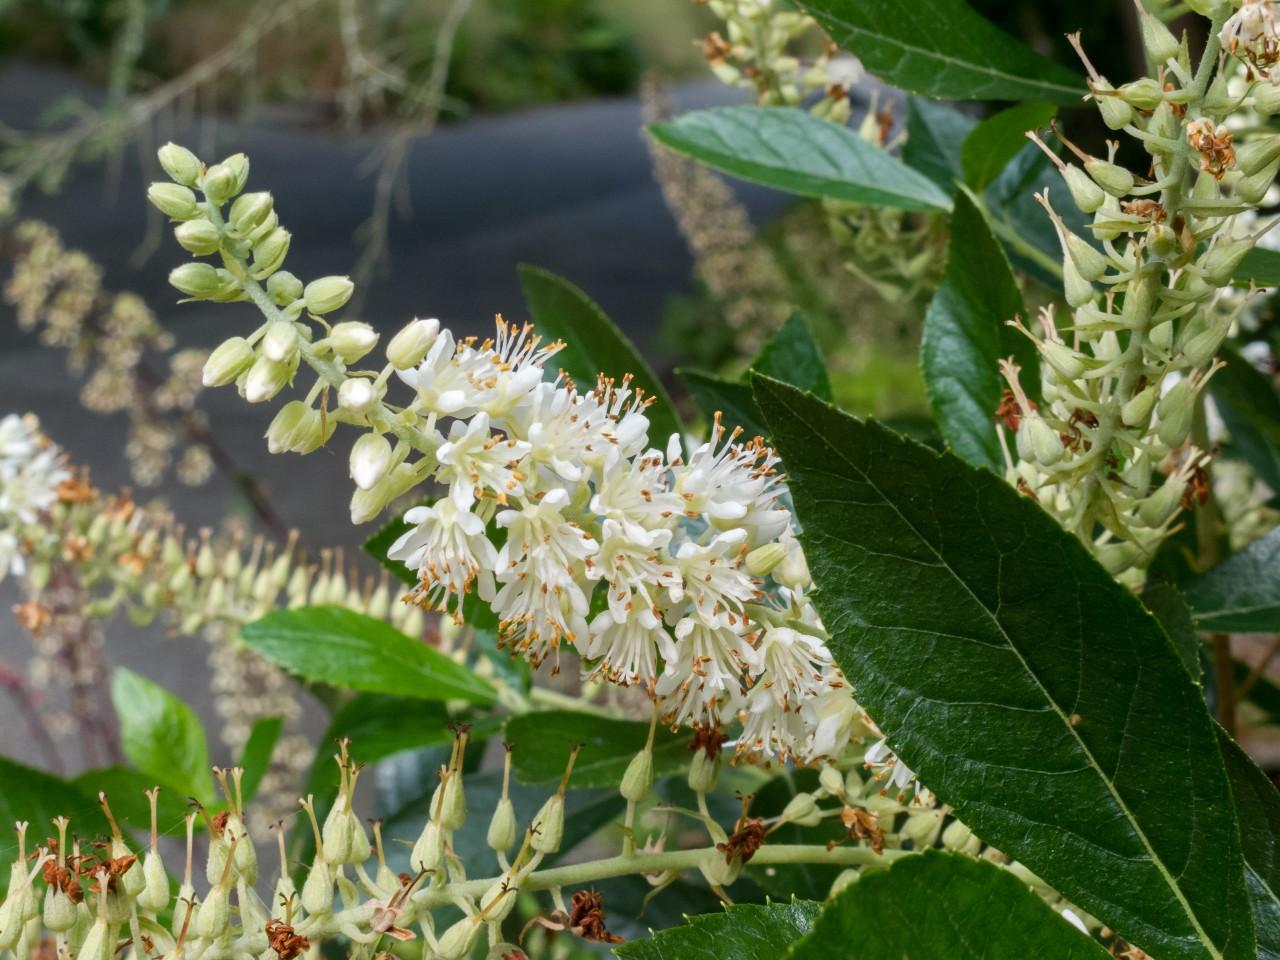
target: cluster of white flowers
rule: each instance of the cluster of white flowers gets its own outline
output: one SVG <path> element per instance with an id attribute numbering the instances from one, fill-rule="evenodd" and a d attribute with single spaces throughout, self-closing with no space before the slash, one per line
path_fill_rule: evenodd
<path id="1" fill-rule="evenodd" d="M 57 501 L 59 485 L 70 478 L 61 450 L 40 432 L 38 421 L 32 416 L 10 414 L 0 419 L 0 581 L 10 573 L 20 575 L 25 568 L 22 544 L 25 528 L 36 523 L 40 514 Z"/>
<path id="2" fill-rule="evenodd" d="M 649 444 L 646 398 L 628 382 L 601 379 L 594 390 L 582 393 L 563 377 L 544 379 L 544 364 L 562 347 L 500 320 L 495 340 L 457 340 L 434 321 L 417 321 L 434 339 L 421 364 L 399 374 L 416 392 L 413 409 L 438 433 L 434 478 L 449 488 L 446 496 L 405 516 L 415 526 L 391 547 L 390 556 L 419 572 L 416 600 L 435 609 L 460 612 L 462 596 L 474 588 L 498 615 L 503 641 L 537 665 L 565 644 L 575 647 L 592 675 L 625 685 L 641 684 L 659 699 L 666 721 L 694 726 L 743 724 L 740 753 L 810 760 L 841 753 L 860 715 L 845 680 L 822 641 L 826 634 L 806 594 L 809 578 L 775 466 L 778 458 L 758 439 L 743 443 L 716 420 L 710 439 L 686 454 L 677 434 L 661 448 Z"/>

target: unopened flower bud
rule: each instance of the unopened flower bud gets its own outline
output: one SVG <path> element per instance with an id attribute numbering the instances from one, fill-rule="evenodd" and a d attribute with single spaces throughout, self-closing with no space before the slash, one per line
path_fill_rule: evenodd
<path id="1" fill-rule="evenodd" d="M 304 293 L 307 308 L 312 314 L 322 315 L 338 310 L 350 300 L 354 290 L 354 284 L 347 276 L 326 276 L 307 284 Z"/>
<path id="2" fill-rule="evenodd" d="M 207 168 L 201 182 L 201 188 L 210 201 L 216 206 L 221 206 L 235 194 L 236 178 L 235 171 L 224 164 L 215 164 Z"/>
<path id="3" fill-rule="evenodd" d="M 1156 223 L 1151 225 L 1147 235 L 1147 250 L 1150 257 L 1155 260 L 1164 261 L 1174 257 L 1182 251 L 1177 234 L 1168 224 Z"/>
<path id="4" fill-rule="evenodd" d="M 816 825 L 821 822 L 822 814 L 811 794 L 807 793 L 799 793 L 791 799 L 783 810 L 782 817 L 784 821 L 807 827 Z"/>
<path id="5" fill-rule="evenodd" d="M 509 797 L 502 797 L 496 805 L 487 831 L 486 840 L 488 847 L 497 852 L 506 852 L 515 844 L 518 838 L 518 831 L 516 817 L 513 804 Z"/>
<path id="6" fill-rule="evenodd" d="M 250 169 L 250 163 L 248 157 L 243 153 L 236 153 L 224 159 L 221 164 L 233 173 L 232 195 L 239 194 L 247 183 Z"/>
<path id="7" fill-rule="evenodd" d="M 157 151 L 157 157 L 163 169 L 176 182 L 187 187 L 194 187 L 200 174 L 201 165 L 196 155 L 189 150 L 169 141 Z"/>
<path id="8" fill-rule="evenodd" d="M 193 192 L 186 187 L 176 183 L 156 182 L 150 185 L 147 192 L 148 200 L 165 215 L 176 220 L 189 220 L 199 216 L 201 212 Z"/>
<path id="9" fill-rule="evenodd" d="M 334 325 L 327 340 L 334 353 L 347 363 L 353 363 L 365 356 L 377 344 L 378 334 L 369 324 L 356 321 L 347 321 Z"/>
<path id="10" fill-rule="evenodd" d="M 246 237 L 266 220 L 273 210 L 273 198 L 269 192 L 254 192 L 241 195 L 231 205 L 228 218 L 229 225 L 242 237 Z"/>
<path id="11" fill-rule="evenodd" d="M 838 768 L 829 764 L 823 766 L 819 774 L 819 784 L 829 795 L 840 796 L 844 793 L 845 785 L 844 778 Z"/>
<path id="12" fill-rule="evenodd" d="M 179 245 L 192 254 L 199 256 L 210 255 L 219 249 L 221 238 L 218 229 L 206 219 L 199 218 L 186 221 L 175 228 L 174 235 Z"/>
<path id="13" fill-rule="evenodd" d="M 254 361 L 254 352 L 252 346 L 243 337 L 233 337 L 226 340 L 211 352 L 203 367 L 202 382 L 205 387 L 223 386 L 234 382 Z"/>
<path id="14" fill-rule="evenodd" d="M 945 849 L 964 852 L 974 856 L 980 846 L 980 842 L 960 820 L 954 820 L 943 830 L 941 839 L 942 845 Z"/>
<path id="15" fill-rule="evenodd" d="M 404 370 L 417 366 L 427 354 L 438 335 L 440 326 L 438 319 L 415 319 L 395 335 L 387 345 L 386 354 L 389 362 L 398 370 Z"/>
<path id="16" fill-rule="evenodd" d="M 266 288 L 269 296 L 275 303 L 281 306 L 287 306 L 302 297 L 304 288 L 300 280 L 294 275 L 287 271 L 277 271 L 266 280 Z"/>
<path id="17" fill-rule="evenodd" d="M 282 265 L 290 247 L 291 234 L 283 228 L 277 227 L 253 246 L 253 266 L 252 275 L 259 280 L 265 279 Z"/>
<path id="18" fill-rule="evenodd" d="M 913 842 L 918 849 L 932 846 L 940 828 L 943 817 L 941 810 L 929 810 L 911 814 L 903 826 L 902 835 Z"/>
<path id="19" fill-rule="evenodd" d="M 310 418 L 313 412 L 308 404 L 300 400 L 294 400 L 285 404 L 274 417 L 266 433 L 269 453 L 278 454 L 290 451 L 299 444 L 310 428 Z"/>
<path id="20" fill-rule="evenodd" d="M 371 490 L 386 474 L 392 463 L 393 451 L 390 443 L 382 434 L 371 432 L 360 437 L 352 447 L 349 464 L 351 478 L 361 490 Z"/>
<path id="21" fill-rule="evenodd" d="M 720 760 L 718 751 L 713 755 L 705 749 L 697 749 L 694 754 L 688 773 L 688 786 L 696 793 L 707 793 L 714 790 L 717 781 Z"/>
<path id="22" fill-rule="evenodd" d="M 787 548 L 784 544 L 777 542 L 772 542 L 756 548 L 747 554 L 745 565 L 751 576 L 760 577 L 768 576 L 778 564 L 786 558 Z"/>
<path id="23" fill-rule="evenodd" d="M 290 381 L 294 369 L 288 364 L 277 362 L 265 356 L 259 356 L 244 376 L 242 391 L 246 400 L 251 403 L 263 402 L 272 398 Z"/>
<path id="24" fill-rule="evenodd" d="M 1280 85 L 1274 80 L 1264 80 L 1256 84 L 1253 89 L 1253 109 L 1264 116 L 1271 116 L 1280 112 Z"/>
<path id="25" fill-rule="evenodd" d="M 772 576 L 779 584 L 794 590 L 807 588 L 813 583 L 804 553 L 798 542 L 791 542 L 785 559 L 772 571 Z"/>
<path id="26" fill-rule="evenodd" d="M 283 364 L 292 362 L 297 356 L 299 348 L 299 338 L 297 329 L 292 322 L 283 319 L 272 322 L 262 340 L 262 351 L 264 356 L 273 361 Z"/>
<path id="27" fill-rule="evenodd" d="M 211 297 L 219 291 L 222 285 L 222 280 L 216 268 L 207 263 L 193 262 L 181 265 L 169 273 L 169 283 L 181 292 L 193 298 L 200 299 Z"/>
<path id="28" fill-rule="evenodd" d="M 631 802 L 639 802 L 647 796 L 653 784 L 653 756 L 651 748 L 647 745 L 630 760 L 620 784 L 619 791 L 623 798 Z"/>

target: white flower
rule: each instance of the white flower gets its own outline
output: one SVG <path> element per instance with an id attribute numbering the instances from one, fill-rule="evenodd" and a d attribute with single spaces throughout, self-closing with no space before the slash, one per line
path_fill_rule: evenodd
<path id="1" fill-rule="evenodd" d="M 26 569 L 22 544 L 42 514 L 57 502 L 59 486 L 70 477 L 62 450 L 41 434 L 36 417 L 10 414 L 0 419 L 0 580 L 10 572 L 20 576 Z"/>
<path id="2" fill-rule="evenodd" d="M 441 466 L 439 478 L 450 484 L 452 498 L 460 509 L 469 509 L 480 493 L 489 492 L 500 503 L 505 503 L 508 496 L 523 494 L 522 476 L 513 466 L 528 453 L 530 444 L 491 433 L 488 414 L 480 412 L 469 421 L 455 421 L 450 431 L 449 440 L 437 450 L 437 460 Z"/>
<path id="3" fill-rule="evenodd" d="M 682 516 L 683 504 L 680 498 L 666 486 L 668 470 L 661 451 L 651 450 L 644 454 L 620 463 L 606 473 L 598 484 L 589 507 L 594 514 L 621 524 L 627 536 L 633 541 L 640 542 L 657 532 L 674 526 Z"/>
<path id="4" fill-rule="evenodd" d="M 872 771 L 875 779 L 888 782 L 885 789 L 891 788 L 895 789 L 899 798 L 909 790 L 919 792 L 920 786 L 913 771 L 896 756 L 883 738 L 870 745 L 864 755 L 864 762 Z"/>
<path id="5" fill-rule="evenodd" d="M 413 595 L 436 609 L 444 609 L 449 594 L 459 599 L 476 584 L 482 599 L 489 600 L 494 596 L 493 571 L 497 564 L 497 552 L 485 534 L 485 523 L 477 515 L 458 507 L 453 499 L 444 499 L 432 507 L 416 507 L 405 513 L 405 520 L 417 526 L 396 540 L 387 555 L 418 571 L 420 582 Z"/>
<path id="6" fill-rule="evenodd" d="M 687 617 L 680 620 L 674 629 L 674 642 L 668 638 L 664 645 L 665 668 L 657 683 L 656 692 L 663 702 L 664 716 L 668 721 L 690 726 L 706 724 L 721 725 L 742 704 L 752 651 L 749 637 L 729 622 L 727 616 L 722 616 L 710 623 L 700 617 Z"/>
<path id="7" fill-rule="evenodd" d="M 713 624 L 723 618 L 736 627 L 744 621 L 743 609 L 745 604 L 759 599 L 761 595 L 756 582 L 743 568 L 745 531 L 738 530 L 716 535 L 706 546 L 689 540 L 680 545 L 675 558 L 684 582 L 670 591 L 672 600 L 690 599 L 698 616 L 706 623 Z"/>
<path id="8" fill-rule="evenodd" d="M 675 490 L 685 499 L 687 512 L 705 515 L 708 521 L 719 530 L 741 529 L 747 532 L 749 544 L 755 546 L 775 539 L 791 525 L 791 513 L 779 504 L 781 490 L 774 467 L 777 456 L 757 438 L 746 445 L 735 443 L 741 429 L 736 427 L 722 446 L 725 430 L 717 414 L 710 440 L 696 448 L 685 465 L 676 467 Z"/>

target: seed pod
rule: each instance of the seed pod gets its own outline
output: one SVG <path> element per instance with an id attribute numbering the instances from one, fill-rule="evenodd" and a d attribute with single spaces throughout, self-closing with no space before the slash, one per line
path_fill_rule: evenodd
<path id="1" fill-rule="evenodd" d="M 1280 170 L 1280 158 L 1272 162 L 1253 175 L 1241 177 L 1234 186 L 1233 191 L 1235 197 L 1246 204 L 1255 205 L 1262 202 Z"/>
<path id="2" fill-rule="evenodd" d="M 1173 323 L 1171 320 L 1162 322 L 1152 327 L 1147 336 L 1148 344 L 1156 353 L 1167 354 L 1172 346 L 1173 338 Z"/>
<path id="3" fill-rule="evenodd" d="M 333 874 L 326 860 L 320 856 L 316 856 L 307 874 L 301 894 L 301 905 L 310 914 L 330 912 L 333 904 Z"/>
<path id="4" fill-rule="evenodd" d="M 1061 170 L 1061 174 L 1076 206 L 1084 213 L 1094 213 L 1103 204 L 1106 193 L 1082 169 L 1070 163 Z"/>
<path id="5" fill-rule="evenodd" d="M 706 793 L 714 790 L 718 778 L 719 760 L 719 755 L 712 756 L 705 749 L 699 749 L 694 754 L 688 773 L 688 786 L 696 793 Z"/>
<path id="6" fill-rule="evenodd" d="M 486 836 L 487 845 L 493 850 L 499 852 L 506 852 L 513 846 L 518 838 L 516 818 L 513 804 L 509 797 L 502 797 L 495 807 Z"/>
<path id="7" fill-rule="evenodd" d="M 1159 383 L 1147 387 L 1130 398 L 1123 406 L 1121 412 L 1121 420 L 1126 426 L 1138 428 L 1145 428 L 1159 394 Z"/>
<path id="8" fill-rule="evenodd" d="M 1110 261 L 1102 252 L 1082 238 L 1063 227 L 1061 240 L 1066 253 L 1084 278 L 1089 281 L 1094 281 L 1103 277 L 1110 265 Z"/>
<path id="9" fill-rule="evenodd" d="M 1057 464 L 1064 455 L 1064 446 L 1057 432 L 1037 413 L 1022 417 L 1016 436 L 1016 445 L 1021 459 L 1047 467 Z"/>
<path id="10" fill-rule="evenodd" d="M 1140 503 L 1137 511 L 1138 516 L 1145 525 L 1154 528 L 1160 528 L 1177 513 L 1180 508 L 1181 501 L 1186 489 L 1186 483 L 1176 473 L 1166 479 L 1157 490 Z"/>
<path id="11" fill-rule="evenodd" d="M 201 164 L 195 154 L 185 148 L 169 141 L 157 151 L 157 157 L 163 169 L 174 181 L 187 187 L 194 187 L 201 171 Z"/>
<path id="12" fill-rule="evenodd" d="M 255 354 L 252 347 L 243 337 L 232 337 L 220 344 L 208 357 L 202 371 L 202 384 L 207 387 L 223 386 L 233 382 L 253 364 Z"/>
<path id="13" fill-rule="evenodd" d="M 435 821 L 428 821 L 413 848 L 410 857 L 410 867 L 415 870 L 438 870 L 444 862 L 444 838 L 439 826 Z"/>
<path id="14" fill-rule="evenodd" d="M 221 884 L 216 884 L 210 891 L 196 912 L 194 928 L 195 935 L 203 939 L 214 940 L 222 936 L 230 927 L 229 891 Z"/>
<path id="15" fill-rule="evenodd" d="M 1262 80 L 1255 85 L 1253 91 L 1253 108 L 1260 114 L 1268 117 L 1280 112 L 1280 86 L 1273 80 Z"/>
<path id="16" fill-rule="evenodd" d="M 1043 359 L 1056 371 L 1068 381 L 1075 380 L 1084 372 L 1084 361 L 1080 354 L 1064 344 L 1055 340 L 1044 339 L 1038 342 L 1038 348 Z"/>
<path id="17" fill-rule="evenodd" d="M 1207 281 L 1216 286 L 1221 287 L 1230 283 L 1235 272 L 1254 245 L 1252 236 L 1234 239 L 1219 239 L 1201 259 L 1199 264 Z"/>
<path id="18" fill-rule="evenodd" d="M 350 810 L 345 809 L 343 799 L 339 798 L 331 808 L 322 828 L 322 841 L 326 859 L 336 864 L 344 864 L 350 860 L 352 832 L 349 821 L 355 818 Z M 360 862 L 365 858 L 366 850 L 361 849 Z"/>
<path id="19" fill-rule="evenodd" d="M 565 807 L 563 793 L 558 791 L 550 796 L 540 810 L 534 822 L 537 827 L 532 836 L 530 845 L 535 851 L 547 854 L 558 853 L 563 836 Z"/>
<path id="20" fill-rule="evenodd" d="M 1074 308 L 1079 308 L 1093 302 L 1097 293 L 1091 283 L 1081 275 L 1073 260 L 1068 256 L 1063 257 L 1063 284 L 1065 297 L 1069 305 Z"/>
<path id="21" fill-rule="evenodd" d="M 822 814 L 811 793 L 800 793 L 791 798 L 784 809 L 782 815 L 784 821 L 808 827 L 815 826 L 821 822 Z"/>
<path id="22" fill-rule="evenodd" d="M 1164 92 L 1160 85 L 1154 78 L 1144 77 L 1135 81 L 1121 85 L 1116 92 L 1120 99 L 1138 110 L 1153 111 L 1164 98 Z"/>
<path id="23" fill-rule="evenodd" d="M 42 922 L 46 928 L 55 933 L 63 933 L 75 926 L 77 916 L 76 905 L 64 891 L 55 885 L 46 887 L 42 915 Z"/>
<path id="24" fill-rule="evenodd" d="M 143 873 L 145 880 L 144 888 L 138 897 L 138 904 L 144 910 L 153 914 L 161 913 L 168 904 L 170 891 L 169 883 L 163 863 L 158 853 L 153 849 L 147 851 L 143 859 Z"/>
<path id="25" fill-rule="evenodd" d="M 1095 100 L 1104 123 L 1109 129 L 1118 130 L 1123 128 L 1133 121 L 1133 109 L 1127 102 L 1116 95 L 1113 86 L 1103 78 L 1099 78 L 1090 84 Z"/>
<path id="26" fill-rule="evenodd" d="M 458 921 L 448 928 L 438 941 L 435 953 L 436 960 L 459 960 L 469 954 L 480 927 L 480 921 L 475 917 L 468 916 Z"/>
<path id="27" fill-rule="evenodd" d="M 1112 576 L 1119 576 L 1135 564 L 1141 556 L 1141 550 L 1136 544 L 1126 541 L 1120 541 L 1104 544 L 1099 546 L 1095 545 L 1093 551 L 1097 560 Z"/>
<path id="28" fill-rule="evenodd" d="M 1270 134 L 1249 141 L 1235 150 L 1237 167 L 1246 177 L 1259 172 L 1280 157 L 1280 135 Z"/>
<path id="29" fill-rule="evenodd" d="M 488 923 L 501 923 L 511 912 L 516 905 L 518 888 L 510 876 L 504 875 L 497 879 L 481 897 L 479 903 L 480 908 L 485 918 Z"/>
<path id="30" fill-rule="evenodd" d="M 1092 158 L 1085 163 L 1085 170 L 1103 190 L 1115 197 L 1123 197 L 1132 191 L 1134 184 L 1133 174 L 1125 168 L 1116 164 L 1096 158 Z"/>
<path id="31" fill-rule="evenodd" d="M 1148 13 L 1140 2 L 1138 6 L 1143 46 L 1152 63 L 1162 67 L 1169 59 L 1178 57 L 1181 44 L 1161 19 Z"/>
<path id="32" fill-rule="evenodd" d="M 1163 396 L 1157 406 L 1158 421 L 1157 434 L 1161 441 L 1171 449 L 1179 447 L 1186 439 L 1189 433 L 1194 409 L 1194 394 L 1190 378 L 1184 377 Z"/>
<path id="33" fill-rule="evenodd" d="M 1210 361 L 1217 353 L 1229 329 L 1229 322 L 1225 323 L 1217 322 L 1209 325 L 1206 329 L 1187 339 L 1181 349 L 1182 355 L 1187 364 L 1193 367 L 1198 367 Z"/>
<path id="34" fill-rule="evenodd" d="M 619 787 L 621 796 L 630 802 L 639 802 L 647 796 L 653 784 L 653 755 L 650 747 L 646 746 L 630 760 Z"/>

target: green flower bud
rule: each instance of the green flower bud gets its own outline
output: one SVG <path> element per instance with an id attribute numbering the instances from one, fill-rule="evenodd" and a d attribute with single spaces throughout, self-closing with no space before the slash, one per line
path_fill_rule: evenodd
<path id="1" fill-rule="evenodd" d="M 1280 86 L 1273 80 L 1262 80 L 1253 87 L 1253 107 L 1255 111 L 1264 116 L 1270 116 L 1280 113 Z"/>
<path id="2" fill-rule="evenodd" d="M 1194 407 L 1194 394 L 1190 378 L 1184 377 L 1167 392 L 1160 400 L 1157 407 L 1158 420 L 1157 435 L 1164 444 L 1172 449 L 1180 446 L 1185 440 L 1190 431 Z"/>
<path id="3" fill-rule="evenodd" d="M 354 284 L 347 276 L 328 276 L 313 281 L 306 286 L 304 294 L 307 308 L 312 314 L 321 315 L 338 310 L 350 300 L 354 290 Z"/>
<path id="4" fill-rule="evenodd" d="M 1253 139 L 1235 150 L 1237 168 L 1246 176 L 1257 173 L 1269 165 L 1280 157 L 1280 135 L 1270 134 Z"/>
<path id="5" fill-rule="evenodd" d="M 194 193 L 186 187 L 175 183 L 155 182 L 150 185 L 147 192 L 148 200 L 165 215 L 176 220 L 190 220 L 202 215 Z"/>
<path id="6" fill-rule="evenodd" d="M 356 321 L 347 321 L 334 325 L 327 340 L 334 353 L 346 363 L 353 363 L 365 356 L 377 344 L 378 333 L 368 324 Z M 308 285 L 309 292 L 313 285 Z"/>
<path id="7" fill-rule="evenodd" d="M 902 835 L 912 841 L 913 845 L 920 849 L 932 846 L 936 838 L 942 822 L 943 816 L 942 812 L 937 810 L 929 810 L 910 815 L 902 828 Z"/>
<path id="8" fill-rule="evenodd" d="M 206 262 L 185 263 L 171 271 L 169 275 L 169 283 L 181 292 L 195 299 L 206 299 L 219 292 L 222 286 L 222 280 L 216 268 Z"/>
<path id="9" fill-rule="evenodd" d="M 1167 354 L 1172 346 L 1173 338 L 1173 322 L 1169 319 L 1152 327 L 1147 336 L 1148 344 L 1156 353 Z"/>
<path id="10" fill-rule="evenodd" d="M 224 164 L 215 164 L 207 168 L 201 182 L 201 188 L 210 202 L 219 207 L 226 203 L 236 192 L 236 172 Z"/>
<path id="11" fill-rule="evenodd" d="M 460 960 L 469 954 L 482 923 L 475 917 L 465 917 L 448 928 L 438 941 L 434 956 L 439 960 Z"/>
<path id="12" fill-rule="evenodd" d="M 272 322 L 262 340 L 262 352 L 265 357 L 278 363 L 290 363 L 297 358 L 299 349 L 299 336 L 296 326 L 291 322 L 283 319 Z"/>
<path id="13" fill-rule="evenodd" d="M 416 319 L 407 325 L 392 338 L 386 349 L 387 360 L 399 371 L 415 367 L 422 361 L 436 339 L 440 326 L 439 321 L 433 317 L 428 319 Z"/>
<path id="14" fill-rule="evenodd" d="M 223 386 L 233 382 L 250 367 L 254 360 L 254 350 L 244 337 L 232 337 L 225 341 L 211 352 L 203 368 L 202 382 L 205 387 Z"/>
<path id="15" fill-rule="evenodd" d="M 641 802 L 648 794 L 653 784 L 653 756 L 652 751 L 647 745 L 633 757 L 625 771 L 619 789 L 623 798 L 631 802 Z"/>
<path id="16" fill-rule="evenodd" d="M 274 417 L 266 433 L 269 453 L 278 454 L 292 450 L 299 444 L 310 428 L 310 418 L 313 412 L 309 405 L 300 400 L 294 400 L 285 404 Z M 339 806 L 335 805 L 328 818 L 332 819 Z M 326 839 L 325 846 L 327 851 L 328 844 Z"/>
<path id="17" fill-rule="evenodd" d="M 290 382 L 295 368 L 289 364 L 276 362 L 265 356 L 259 356 L 246 373 L 242 382 L 242 394 L 249 403 L 263 402 L 272 398 Z"/>
<path id="18" fill-rule="evenodd" d="M 1047 467 L 1058 463 L 1064 455 L 1064 446 L 1058 433 L 1039 415 L 1034 414 L 1022 417 L 1016 436 L 1017 449 L 1021 459 Z"/>
<path id="19" fill-rule="evenodd" d="M 1094 213 L 1101 207 L 1104 201 L 1106 194 L 1097 183 L 1078 167 L 1074 165 L 1066 165 L 1061 173 L 1075 204 L 1083 213 Z"/>
<path id="20" fill-rule="evenodd" d="M 1267 192 L 1275 181 L 1277 174 L 1280 170 L 1280 158 L 1272 162 L 1253 175 L 1241 177 L 1236 183 L 1233 189 L 1234 196 L 1245 204 L 1256 205 L 1262 202 Z"/>
<path id="21" fill-rule="evenodd" d="M 1095 557 L 1107 572 L 1113 576 L 1118 576 L 1133 566 L 1141 558 L 1141 550 L 1135 543 L 1124 541 L 1119 541 L 1092 547 Z M 971 838 L 971 844 L 977 845 L 977 838 Z M 972 853 L 977 853 L 976 846 Z"/>
<path id="22" fill-rule="evenodd" d="M 1068 381 L 1077 379 L 1084 371 L 1084 361 L 1080 354 L 1061 342 L 1046 339 L 1039 342 L 1038 346 L 1042 358 L 1056 371 Z"/>
<path id="23" fill-rule="evenodd" d="M 832 796 L 842 796 L 845 790 L 845 780 L 838 768 L 832 765 L 824 765 L 819 773 L 820 786 Z"/>
<path id="24" fill-rule="evenodd" d="M 254 192 L 239 196 L 231 205 L 228 220 L 231 227 L 242 237 L 246 237 L 266 220 L 273 210 L 273 198 L 269 192 Z"/>
<path id="25" fill-rule="evenodd" d="M 1126 426 L 1138 428 L 1145 428 L 1159 394 L 1159 383 L 1147 387 L 1126 401 L 1122 408 L 1121 419 Z"/>
<path id="26" fill-rule="evenodd" d="M 1198 367 L 1210 361 L 1217 353 L 1229 329 L 1229 322 L 1210 323 L 1206 329 L 1188 338 L 1181 348 L 1182 357 L 1190 367 Z"/>
<path id="27" fill-rule="evenodd" d="M 174 229 L 175 238 L 181 247 L 194 255 L 203 256 L 216 252 L 220 246 L 221 238 L 219 231 L 212 223 L 205 219 L 201 218 L 186 221 Z"/>
<path id="28" fill-rule="evenodd" d="M 564 823 L 564 795 L 557 791 L 545 802 L 534 821 L 536 828 L 530 842 L 532 849 L 545 854 L 553 854 L 558 851 L 563 837 Z"/>
<path id="29" fill-rule="evenodd" d="M 509 797 L 502 797 L 495 807 L 487 832 L 486 841 L 489 848 L 497 852 L 506 852 L 515 844 L 518 838 L 518 831 L 516 817 L 513 804 Z"/>
<path id="30" fill-rule="evenodd" d="M 236 153 L 223 160 L 221 164 L 233 173 L 233 182 L 232 195 L 238 194 L 244 189 L 249 175 L 250 165 L 248 157 L 243 153 Z"/>
<path id="31" fill-rule="evenodd" d="M 292 235 L 283 228 L 277 227 L 253 246 L 253 268 L 250 273 L 255 279 L 262 280 L 280 268 L 289 250 Z"/>
<path id="32" fill-rule="evenodd" d="M 379 398 L 378 392 L 373 381 L 362 377 L 348 379 L 343 382 L 338 391 L 338 404 L 341 409 L 354 415 L 361 416 L 365 414 L 375 407 Z"/>
<path id="33" fill-rule="evenodd" d="M 187 187 L 194 187 L 200 175 L 201 164 L 195 154 L 185 148 L 169 141 L 157 151 L 157 157 L 163 169 L 177 183 Z"/>
<path id="34" fill-rule="evenodd" d="M 1110 162 L 1094 158 L 1085 162 L 1085 170 L 1092 179 L 1105 191 L 1115 197 L 1123 197 L 1132 191 L 1134 184 L 1133 174 L 1125 168 Z"/>
<path id="35" fill-rule="evenodd" d="M 303 285 L 297 277 L 287 271 L 277 271 L 266 280 L 266 288 L 269 296 L 275 303 L 281 306 L 287 306 L 303 296 Z"/>
<path id="36" fill-rule="evenodd" d="M 768 576 L 778 564 L 786 558 L 787 548 L 783 543 L 771 542 L 758 547 L 748 553 L 746 558 L 745 565 L 748 571 L 752 576 L 761 577 Z"/>
<path id="37" fill-rule="evenodd" d="M 1165 261 L 1179 254 L 1181 250 L 1177 235 L 1167 224 L 1153 223 L 1148 232 L 1147 241 L 1147 251 L 1154 260 Z"/>
<path id="38" fill-rule="evenodd" d="M 1144 77 L 1132 82 L 1122 85 L 1116 92 L 1120 99 L 1131 106 L 1139 110 L 1150 111 L 1155 109 L 1164 99 L 1164 92 L 1159 83 L 1154 78 Z"/>
<path id="39" fill-rule="evenodd" d="M 333 907 L 333 874 L 326 860 L 318 855 L 314 860 L 305 880 L 300 899 L 303 907 L 309 914 L 328 913 Z"/>
<path id="40" fill-rule="evenodd" d="M 306 423 L 305 428 L 293 450 L 297 454 L 305 455 L 315 451 L 325 444 L 331 438 L 337 427 L 337 422 L 335 418 L 328 416 L 323 416 L 319 410 L 312 410 Z M 355 828 L 360 829 L 358 819 L 352 818 Z M 334 600 L 339 603 L 345 602 L 346 597 L 339 597 Z"/>

